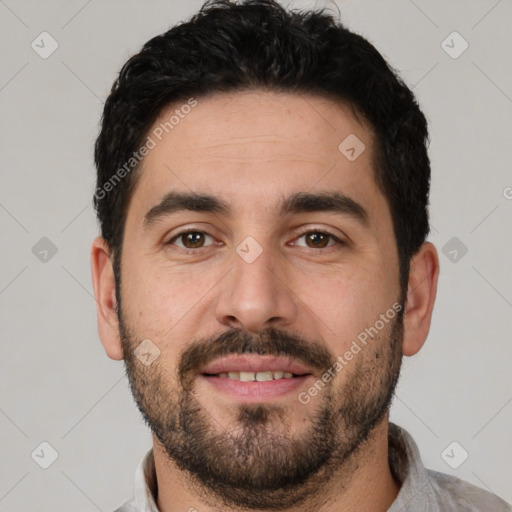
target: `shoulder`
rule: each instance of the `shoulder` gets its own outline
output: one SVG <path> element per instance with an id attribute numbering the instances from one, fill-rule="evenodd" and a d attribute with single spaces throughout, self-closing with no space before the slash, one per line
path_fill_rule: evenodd
<path id="1" fill-rule="evenodd" d="M 135 501 L 134 499 L 127 502 L 120 507 L 115 510 L 114 512 L 137 512 L 136 505 L 135 506 Z"/>
<path id="2" fill-rule="evenodd" d="M 512 512 L 512 507 L 499 497 L 470 483 L 450 475 L 431 470 L 426 470 L 430 481 L 431 491 L 436 495 L 437 501 L 442 507 L 440 511 L 445 512 L 465 511 L 463 512 Z"/>

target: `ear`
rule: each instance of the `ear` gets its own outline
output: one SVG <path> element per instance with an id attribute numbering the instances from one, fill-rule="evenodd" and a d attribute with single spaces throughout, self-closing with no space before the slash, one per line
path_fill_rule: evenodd
<path id="1" fill-rule="evenodd" d="M 91 265 L 93 285 L 95 297 L 97 304 L 97 311 L 98 329 L 100 338 L 108 357 L 115 360 L 119 360 L 123 359 L 123 353 L 121 339 L 119 333 L 119 329 L 118 316 L 116 311 L 117 303 L 115 285 L 115 280 L 111 256 L 110 249 L 106 241 L 101 236 L 94 240 L 91 251 Z"/>
<path id="2" fill-rule="evenodd" d="M 404 331 L 403 354 L 409 356 L 416 354 L 422 347 L 427 337 L 429 331 L 436 294 L 439 271 L 439 261 L 437 251 L 433 244 L 425 242 L 411 260 L 410 267 L 407 297 L 404 316 Z"/>

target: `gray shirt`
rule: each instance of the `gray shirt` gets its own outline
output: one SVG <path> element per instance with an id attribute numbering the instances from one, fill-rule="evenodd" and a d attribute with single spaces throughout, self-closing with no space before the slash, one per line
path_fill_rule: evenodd
<path id="1" fill-rule="evenodd" d="M 469 483 L 449 475 L 427 469 L 423 466 L 417 445 L 408 432 L 394 424 L 389 423 L 389 463 L 393 475 L 401 485 L 399 494 L 387 512 L 512 512 L 512 507 L 500 498 Z M 134 497 L 114 512 L 160 512 L 155 503 L 157 492 L 157 482 L 152 448 L 147 452 L 138 465 L 135 476 L 135 488 Z"/>

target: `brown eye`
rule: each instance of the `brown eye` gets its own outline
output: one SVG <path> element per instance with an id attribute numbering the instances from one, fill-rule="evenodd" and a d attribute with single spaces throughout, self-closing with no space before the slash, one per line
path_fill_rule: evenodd
<path id="1" fill-rule="evenodd" d="M 200 231 L 189 231 L 178 234 L 167 243 L 171 245 L 175 245 L 184 249 L 197 249 L 213 244 L 213 238 L 209 235 Z"/>
<path id="2" fill-rule="evenodd" d="M 201 247 L 204 243 L 205 238 L 204 233 L 196 232 L 190 232 L 185 234 L 181 235 L 181 239 L 185 247 L 190 248 L 197 248 Z"/>
<path id="3" fill-rule="evenodd" d="M 341 241 L 335 236 L 329 233 L 320 231 L 309 231 L 304 233 L 298 237 L 293 245 L 296 245 L 316 249 L 324 249 L 336 244 L 336 243 L 341 244 Z"/>
<path id="4" fill-rule="evenodd" d="M 316 232 L 312 232 L 305 235 L 306 244 L 310 247 L 315 248 L 322 248 L 327 247 L 328 243 L 329 243 L 330 235 L 324 233 Z"/>

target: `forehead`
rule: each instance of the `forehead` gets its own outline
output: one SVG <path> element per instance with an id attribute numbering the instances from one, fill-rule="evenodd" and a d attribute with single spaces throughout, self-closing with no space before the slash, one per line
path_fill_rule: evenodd
<path id="1" fill-rule="evenodd" d="M 373 135 L 370 128 L 359 121 L 348 105 L 321 97 L 303 94 L 251 91 L 219 94 L 173 104 L 163 111 L 148 133 L 155 145 L 143 160 L 140 179 L 132 199 L 132 207 L 147 210 L 171 190 L 214 194 L 241 208 L 254 208 L 253 201 L 270 205 L 273 196 L 281 198 L 292 193 L 315 190 L 320 191 L 336 190 L 358 196 L 371 194 L 379 196 L 373 173 Z"/>
<path id="2" fill-rule="evenodd" d="M 273 157 L 289 160 L 295 158 L 309 158 L 313 161 L 323 161 L 318 158 L 323 150 L 328 150 L 322 157 L 326 158 L 333 148 L 337 149 L 343 135 L 358 132 L 363 138 L 369 138 L 370 130 L 356 119 L 353 111 L 349 105 L 322 97 L 300 94 L 256 91 L 217 94 L 196 100 L 197 106 L 192 108 L 189 113 L 178 118 L 174 113 L 185 112 L 186 102 L 176 103 L 164 110 L 152 128 L 150 134 L 162 135 L 163 139 L 172 137 L 182 150 L 200 152 L 192 156 L 210 158 L 217 155 L 225 159 L 231 156 L 238 158 L 241 146 L 246 160 L 263 160 L 268 157 L 273 143 L 279 145 Z M 176 124 L 166 129 L 166 123 L 172 118 Z M 267 150 L 265 154 L 260 153 L 261 146 Z"/>

